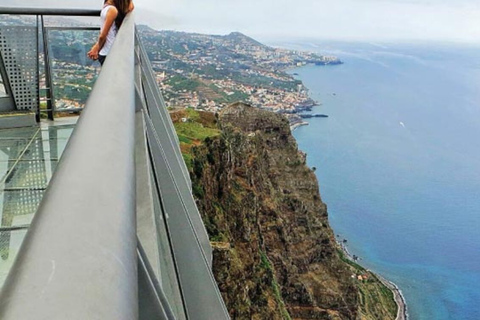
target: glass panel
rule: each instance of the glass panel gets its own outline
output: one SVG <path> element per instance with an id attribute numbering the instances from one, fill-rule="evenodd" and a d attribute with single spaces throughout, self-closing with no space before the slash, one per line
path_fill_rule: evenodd
<path id="1" fill-rule="evenodd" d="M 0 188 L 9 190 L 16 189 L 27 189 L 31 190 L 36 189 L 45 189 L 51 177 L 51 174 L 47 174 L 47 166 L 55 168 L 56 164 L 51 163 L 54 161 L 46 161 L 39 159 L 31 160 L 19 161 L 14 167 L 10 173 L 6 176 L 4 184 L 0 186 Z"/>
<path id="2" fill-rule="evenodd" d="M 6 129 L 0 129 L 0 140 L 29 139 L 33 138 L 38 132 L 38 127 L 22 127 L 24 128 Z"/>
<path id="3" fill-rule="evenodd" d="M 8 15 L 2 14 L 4 15 L 0 15 L 0 27 L 7 26 L 35 26 L 36 24 L 36 18 L 35 16 L 27 15 Z"/>
<path id="4" fill-rule="evenodd" d="M 22 190 L 6 191 L 0 192 L 0 209 L 1 221 L 0 228 L 7 228 L 25 226 L 30 224 L 43 196 L 44 190 L 33 190 L 22 189 Z"/>
<path id="5" fill-rule="evenodd" d="M 57 111 L 83 108 L 100 71 L 100 63 L 91 60 L 87 57 L 87 53 L 98 38 L 98 31 L 94 30 L 65 30 L 49 29 L 48 32 L 49 49 L 51 65 L 54 97 L 55 99 L 55 106 Z"/>
<path id="6" fill-rule="evenodd" d="M 29 139 L 0 139 L 0 172 L 2 172 L 2 166 L 1 162 L 6 162 L 19 159 L 20 156 L 25 149 L 29 143 Z"/>
<path id="7" fill-rule="evenodd" d="M 68 142 L 68 139 L 58 139 L 55 141 L 55 145 L 57 149 L 57 157 L 56 159 L 60 159 L 60 158 L 64 151 Z M 55 156 L 54 158 L 53 153 L 51 159 L 54 160 L 55 160 Z"/>
<path id="8" fill-rule="evenodd" d="M 0 287 L 2 286 L 5 280 L 19 250 L 21 244 L 26 234 L 27 230 L 23 229 L 25 230 L 0 231 Z"/>
<path id="9" fill-rule="evenodd" d="M 43 127 L 8 129 L 0 130 L 0 253 L 0 289 L 3 284 L 17 254 L 28 228 L 41 201 L 47 185 L 57 165 L 58 161 L 73 130 L 74 125 L 65 125 L 61 126 L 49 126 Z"/>
<path id="10" fill-rule="evenodd" d="M 42 131 L 42 135 L 44 140 L 44 151 L 48 153 L 48 157 L 44 157 L 47 159 L 54 160 L 59 160 L 64 151 L 75 126 L 73 125 L 65 125 L 63 126 L 56 126 L 48 127 L 47 132 Z M 45 143 L 45 140 L 48 140 L 48 144 Z"/>
<path id="11" fill-rule="evenodd" d="M 164 214 L 160 202 L 159 194 L 157 192 L 155 187 L 152 193 L 157 230 L 159 257 L 159 268 L 158 272 L 160 275 L 160 279 L 156 279 L 159 281 L 173 311 L 179 319 L 183 319 L 185 318 L 179 283 L 172 255 L 172 251 L 164 219 Z M 154 181 L 153 172 L 150 172 L 152 181 Z M 148 257 L 149 261 L 157 257 Z"/>
<path id="12" fill-rule="evenodd" d="M 68 140 L 73 132 L 75 125 L 62 125 L 64 126 L 59 126 L 49 127 L 49 130 L 55 130 L 57 134 L 56 135 L 55 139 L 57 139 Z M 50 138 L 52 139 L 52 135 Z"/>
<path id="13" fill-rule="evenodd" d="M 66 16 L 60 18 L 56 16 L 48 16 L 47 14 L 44 18 L 45 27 L 50 28 L 55 28 L 69 26 L 67 27 L 84 28 L 100 27 L 100 17 L 98 16 L 89 17 L 77 16 L 72 17 Z M 99 9 L 101 8 L 101 4 L 98 8 Z"/>

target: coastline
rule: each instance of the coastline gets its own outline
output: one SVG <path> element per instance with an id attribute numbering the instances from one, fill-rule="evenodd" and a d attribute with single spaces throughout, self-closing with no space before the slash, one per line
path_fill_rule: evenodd
<path id="1" fill-rule="evenodd" d="M 382 276 L 377 273 L 372 271 L 373 270 L 365 269 L 375 275 L 378 279 L 383 284 L 392 291 L 394 296 L 394 300 L 398 307 L 397 311 L 397 315 L 395 320 L 409 320 L 407 305 L 405 298 L 401 290 L 396 284 L 391 281 L 386 279 Z M 336 243 L 341 249 L 344 253 L 347 258 L 351 261 L 358 264 L 358 262 L 354 259 L 352 254 L 348 250 L 346 246 L 337 239 L 336 238 Z"/>
<path id="2" fill-rule="evenodd" d="M 404 297 L 402 292 L 396 284 L 388 280 L 376 273 L 374 273 L 381 282 L 392 291 L 394 295 L 394 299 L 398 307 L 397 315 L 396 320 L 408 320 L 408 316 L 407 305 Z"/>
<path id="3" fill-rule="evenodd" d="M 305 122 L 296 123 L 290 126 L 290 128 L 291 132 L 292 132 L 298 128 L 302 126 L 309 125 L 309 123 L 304 121 Z"/>
<path id="4" fill-rule="evenodd" d="M 386 286 L 392 292 L 394 296 L 394 300 L 398 307 L 397 312 L 396 320 L 407 320 L 409 319 L 408 315 L 407 304 L 402 292 L 398 286 L 394 283 L 386 279 L 377 273 L 367 269 L 365 269 L 375 275 L 382 284 Z M 344 253 L 347 258 L 352 262 L 357 263 L 344 244 L 339 241 L 339 239 L 335 239 L 338 245 Z M 305 125 L 309 125 L 309 123 L 305 121 L 301 121 L 303 122 L 296 123 L 290 126 L 292 132 L 301 126 Z M 293 76 L 292 73 L 299 67 L 286 70 L 286 72 Z M 303 86 L 308 89 L 300 78 L 296 77 L 297 79 L 301 81 L 302 85 Z M 313 101 L 308 92 L 307 97 Z"/>

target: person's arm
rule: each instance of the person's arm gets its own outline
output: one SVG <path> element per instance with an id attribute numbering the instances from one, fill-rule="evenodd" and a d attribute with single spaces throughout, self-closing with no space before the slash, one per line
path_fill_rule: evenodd
<path id="1" fill-rule="evenodd" d="M 118 10 L 114 7 L 113 6 L 107 11 L 105 23 L 100 34 L 98 41 L 93 45 L 91 49 L 88 53 L 88 55 L 91 59 L 96 60 L 98 59 L 99 52 L 105 44 L 107 37 L 109 31 L 115 21 L 116 18 L 118 14 Z"/>
<path id="2" fill-rule="evenodd" d="M 133 1 L 131 1 L 127 12 L 128 13 L 134 10 L 134 6 Z"/>

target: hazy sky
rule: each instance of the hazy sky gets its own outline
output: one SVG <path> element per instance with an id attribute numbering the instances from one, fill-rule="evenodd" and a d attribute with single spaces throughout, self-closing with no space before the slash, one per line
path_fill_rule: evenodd
<path id="1" fill-rule="evenodd" d="M 300 37 L 305 38 L 354 39 L 375 41 L 382 40 L 415 39 L 480 42 L 480 0 L 474 0 L 135 0 L 137 11 L 137 23 L 144 22 L 155 28 L 223 34 L 233 31 L 239 31 L 255 37 L 264 38 L 289 38 Z M 22 6 L 44 6 L 98 8 L 102 5 L 103 0 L 23 0 Z M 18 6 L 19 0 L 0 0 L 0 5 L 11 6 Z"/>

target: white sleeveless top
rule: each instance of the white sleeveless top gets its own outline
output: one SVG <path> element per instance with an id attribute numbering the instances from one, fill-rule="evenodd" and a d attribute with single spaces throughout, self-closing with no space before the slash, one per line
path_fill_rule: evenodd
<path id="1" fill-rule="evenodd" d="M 104 45 L 100 51 L 99 54 L 103 56 L 107 56 L 112 46 L 116 36 L 117 32 L 117 28 L 115 22 L 114 22 L 111 27 L 107 35 L 106 41 Z M 101 32 L 103 29 L 105 24 L 107 13 L 110 8 L 114 8 L 114 6 L 110 5 L 106 5 L 101 11 L 100 19 L 101 21 Z"/>

